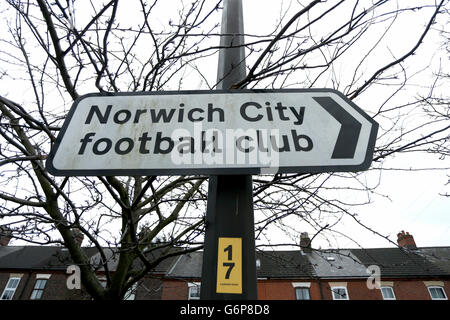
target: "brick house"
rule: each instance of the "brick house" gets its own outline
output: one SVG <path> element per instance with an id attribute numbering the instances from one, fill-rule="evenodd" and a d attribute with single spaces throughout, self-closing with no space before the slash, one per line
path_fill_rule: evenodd
<path id="1" fill-rule="evenodd" d="M 258 300 L 291 300 L 300 299 L 323 300 L 431 300 L 447 300 L 450 293 L 450 247 L 417 248 L 412 235 L 402 232 L 398 234 L 399 247 L 367 249 L 338 249 L 322 250 L 312 249 L 306 233 L 301 235 L 302 250 L 280 251 L 258 251 L 256 260 L 258 283 Z M 0 242 L 0 298 L 17 300 L 38 299 L 54 300 L 59 299 L 90 299 L 88 294 L 82 289 L 69 290 L 66 284 L 68 276 L 66 272 L 71 263 L 67 250 L 62 247 L 34 246 L 9 246 L 8 241 L 3 238 Z M 134 287 L 127 295 L 127 299 L 146 300 L 179 300 L 198 299 L 201 285 L 202 251 L 188 254 L 167 259 Z M 116 264 L 114 249 L 105 249 L 109 270 L 114 271 Z M 100 257 L 95 248 L 84 248 L 93 262 Z M 104 279 L 104 271 L 100 268 L 97 273 L 100 280 Z M 378 282 L 373 281 L 378 274 Z M 375 287 L 376 282 L 382 287 Z"/>
<path id="2" fill-rule="evenodd" d="M 68 290 L 66 284 L 67 276 L 66 272 L 67 268 L 71 263 L 67 249 L 60 247 L 30 246 L 2 246 L 0 249 L 0 299 L 11 299 L 23 300 L 35 298 L 52 300 L 59 299 L 65 300 L 78 299 L 85 296 L 85 292 Z"/>

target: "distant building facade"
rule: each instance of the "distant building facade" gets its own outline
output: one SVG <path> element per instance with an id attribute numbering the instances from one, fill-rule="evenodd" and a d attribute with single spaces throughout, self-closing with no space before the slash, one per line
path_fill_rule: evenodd
<path id="1" fill-rule="evenodd" d="M 410 234 L 401 231 L 398 235 L 399 248 L 351 249 L 317 250 L 311 248 L 311 242 L 306 233 L 302 233 L 300 243 L 302 250 L 280 251 L 258 251 L 256 255 L 258 299 L 263 300 L 447 300 L 450 293 L 450 247 L 436 247 L 418 248 Z M 84 289 L 69 289 L 67 285 L 68 276 L 67 269 L 72 265 L 68 251 L 62 247 L 32 246 L 10 246 L 8 238 L 1 238 L 0 243 L 0 299 L 26 300 L 31 299 L 58 300 L 91 299 Z M 194 300 L 200 298 L 201 284 L 202 252 L 193 253 L 172 257 L 166 260 L 128 291 L 125 298 L 132 300 Z M 106 254 L 111 258 L 107 268 L 115 270 L 114 249 L 105 249 Z M 98 259 L 98 254 L 95 248 L 85 248 L 87 254 L 93 259 Z M 97 273 L 100 280 L 105 279 L 101 268 Z"/>

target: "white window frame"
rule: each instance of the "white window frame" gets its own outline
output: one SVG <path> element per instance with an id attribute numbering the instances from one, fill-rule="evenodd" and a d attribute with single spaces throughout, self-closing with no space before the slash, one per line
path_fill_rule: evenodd
<path id="1" fill-rule="evenodd" d="M 42 299 L 43 294 L 48 281 L 48 279 L 42 278 L 36 278 L 36 279 L 32 292 L 30 296 L 30 300 L 38 300 Z M 39 282 L 44 281 L 44 284 L 42 288 L 38 287 L 38 288 L 36 287 Z M 40 295 L 37 294 L 41 293 L 40 294 Z"/>
<path id="2" fill-rule="evenodd" d="M 429 292 L 430 296 L 432 300 L 448 300 L 448 299 L 443 286 L 427 286 L 427 288 Z M 433 298 L 432 294 L 431 293 L 430 289 L 441 289 L 444 295 L 444 298 Z"/>
<path id="3" fill-rule="evenodd" d="M 333 299 L 334 300 L 349 300 L 349 296 L 348 292 L 347 287 L 343 286 L 333 286 L 332 288 L 331 286 L 331 291 Z M 337 299 L 335 298 L 334 289 L 341 289 L 345 290 L 346 298 L 337 298 Z"/>
<path id="4" fill-rule="evenodd" d="M 17 289 L 20 283 L 21 277 L 11 277 L 9 278 L 4 290 L 3 291 L 2 295 L 0 296 L 0 300 L 12 300 Z M 12 280 L 17 280 L 17 284 L 14 288 L 10 287 L 9 286 L 11 281 L 14 281 Z M 12 291 L 12 293 L 9 299 L 5 299 L 3 298 L 8 291 Z"/>
<path id="5" fill-rule="evenodd" d="M 291 283 L 294 288 L 295 299 L 298 300 L 297 297 L 297 289 L 308 289 L 309 296 L 309 300 L 311 300 L 311 293 L 310 289 L 311 283 L 309 282 L 293 282 Z"/>
<path id="6" fill-rule="evenodd" d="M 106 289 L 107 287 L 107 278 L 104 276 L 100 276 L 102 277 L 98 277 L 98 279 L 102 287 Z"/>
<path id="7" fill-rule="evenodd" d="M 199 300 L 200 298 L 200 296 L 192 296 L 192 288 L 198 288 L 200 294 L 201 287 L 201 283 L 199 282 L 191 282 L 189 283 L 188 284 L 188 300 Z"/>
<path id="8" fill-rule="evenodd" d="M 136 295 L 137 283 L 136 281 L 127 291 L 124 296 L 123 300 L 135 300 Z"/>
<path id="9" fill-rule="evenodd" d="M 52 274 L 36 274 L 36 279 L 35 284 L 33 288 L 32 292 L 30 296 L 30 300 L 38 300 L 42 299 L 42 296 L 49 279 L 50 279 L 51 275 Z M 45 280 L 45 283 L 43 288 L 36 288 L 36 285 L 39 280 Z M 40 297 L 38 298 L 36 298 L 37 293 L 34 292 L 36 291 L 42 291 L 42 293 Z"/>
<path id="10" fill-rule="evenodd" d="M 298 287 L 294 287 L 295 295 L 295 297 L 297 301 L 306 300 L 311 300 L 311 295 L 310 288 L 305 286 L 301 287 L 303 286 L 296 286 Z M 297 296 L 297 290 L 307 290 L 308 294 L 308 299 L 298 299 Z"/>
<path id="11" fill-rule="evenodd" d="M 396 300 L 395 292 L 394 291 L 392 286 L 381 286 L 380 289 L 383 299 L 384 300 Z M 393 297 L 394 298 L 385 297 L 384 292 L 383 294 L 383 289 L 390 289 L 392 293 Z"/>

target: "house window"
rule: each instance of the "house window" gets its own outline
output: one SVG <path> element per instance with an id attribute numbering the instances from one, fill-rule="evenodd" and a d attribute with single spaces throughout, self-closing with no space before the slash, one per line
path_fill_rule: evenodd
<path id="1" fill-rule="evenodd" d="M 106 277 L 99 277 L 98 279 L 100 283 L 103 288 L 107 288 L 107 281 Z"/>
<path id="2" fill-rule="evenodd" d="M 256 259 L 256 268 L 259 269 L 261 268 L 261 261 L 258 257 L 258 259 Z"/>
<path id="3" fill-rule="evenodd" d="M 447 300 L 447 297 L 443 288 L 444 287 L 436 286 L 429 286 L 428 289 L 432 300 Z"/>
<path id="4" fill-rule="evenodd" d="M 384 300 L 396 300 L 396 298 L 392 287 L 388 286 L 382 286 L 381 289 L 382 296 Z"/>
<path id="5" fill-rule="evenodd" d="M 47 279 L 37 279 L 33 290 L 30 297 L 31 300 L 36 300 L 41 299 L 45 287 L 47 282 Z"/>
<path id="6" fill-rule="evenodd" d="M 0 300 L 12 300 L 15 292 L 19 284 L 20 280 L 20 278 L 16 277 L 12 277 L 10 278 L 9 278 L 8 282 L 1 296 Z"/>
<path id="7" fill-rule="evenodd" d="M 297 287 L 296 289 L 295 287 L 296 300 L 310 300 L 310 295 L 309 288 L 305 287 Z"/>
<path id="8" fill-rule="evenodd" d="M 189 290 L 188 295 L 188 300 L 199 300 L 200 298 L 200 292 L 201 288 L 200 283 L 188 283 Z"/>
<path id="9" fill-rule="evenodd" d="M 332 292 L 333 300 L 349 300 L 347 289 L 346 287 L 333 287 L 331 288 Z"/>
<path id="10" fill-rule="evenodd" d="M 137 283 L 134 283 L 127 291 L 125 295 L 123 300 L 135 300 L 136 293 Z"/>

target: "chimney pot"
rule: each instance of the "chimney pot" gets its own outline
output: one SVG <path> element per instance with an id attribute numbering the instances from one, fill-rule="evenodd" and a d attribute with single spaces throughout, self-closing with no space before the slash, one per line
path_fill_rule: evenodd
<path id="1" fill-rule="evenodd" d="M 0 246 L 7 246 L 9 243 L 12 237 L 12 232 L 10 228 L 6 226 L 0 226 Z"/>
<path id="2" fill-rule="evenodd" d="M 72 232 L 75 238 L 75 239 L 79 246 L 81 246 L 84 239 L 84 235 L 80 229 L 78 228 L 73 228 Z"/>
<path id="3" fill-rule="evenodd" d="M 311 241 L 309 237 L 307 232 L 302 232 L 300 235 L 300 247 L 303 252 L 307 253 L 311 253 L 312 251 L 311 245 Z"/>
<path id="4" fill-rule="evenodd" d="M 418 248 L 417 247 L 415 241 L 412 235 L 407 232 L 402 231 L 402 232 L 397 235 L 398 237 L 397 242 L 399 247 L 401 247 L 413 250 Z"/>

